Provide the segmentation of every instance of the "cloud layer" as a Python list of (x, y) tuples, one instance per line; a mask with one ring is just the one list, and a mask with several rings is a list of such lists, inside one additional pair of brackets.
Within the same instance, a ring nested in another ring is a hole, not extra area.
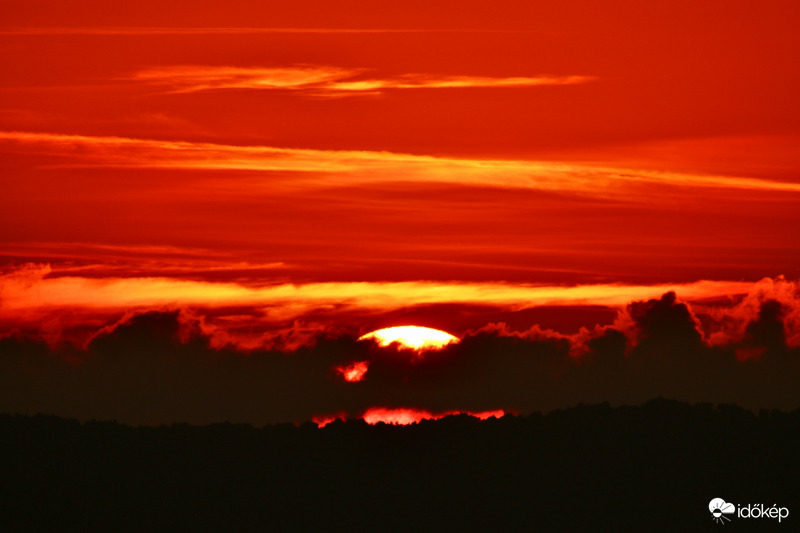
[[(132, 313), (97, 330), (85, 349), (66, 342), (46, 343), (41, 336), (12, 333), (0, 339), (1, 410), (26, 413), (45, 412), (82, 418), (111, 418), (133, 423), (243, 421), (258, 423), (307, 420), (328, 415), (360, 416), (372, 409), (407, 409), (437, 413), (459, 411), (482, 412), (496, 410), (523, 412), (552, 409), (583, 402), (637, 403), (660, 395), (684, 400), (737, 403), (750, 408), (797, 408), (800, 398), (794, 385), (800, 376), (800, 297), (796, 284), (779, 279), (760, 282), (741, 303), (701, 314), (669, 292), (654, 298), (630, 302), (620, 312), (616, 322), (568, 335), (536, 326), (518, 332), (503, 324), (492, 324), (467, 332), (459, 343), (420, 356), (393, 346), (383, 347), (343, 330), (317, 330), (302, 346), (244, 349), (234, 344), (214, 343), (212, 329), (196, 314), (175, 310)], [(347, 380), (347, 370), (358, 368), (360, 380)]]
[(299, 319), (327, 309), (336, 309), (340, 314), (356, 310), (384, 313), (404, 308), (438, 304), (480, 305), (515, 310), (548, 305), (572, 306), (581, 305), (621, 306), (635, 297), (652, 297), (674, 288), (690, 299), (728, 298), (746, 294), (753, 284), (744, 282), (702, 281), (693, 283), (649, 286), (616, 284), (553, 286), (499, 282), (441, 282), (427, 281), (379, 282), (276, 283), (252, 285), (226, 282), (194, 281), (169, 278), (90, 278), (72, 276), (52, 276), (49, 265), (29, 265), (0, 276), (0, 320), (11, 327), (37, 323), (47, 319), (62, 316), (61, 323), (67, 323), (72, 312), (80, 322), (87, 313), (106, 318), (130, 309), (172, 306), (179, 308), (219, 309), (234, 308), (257, 310), (267, 320), (276, 322)]

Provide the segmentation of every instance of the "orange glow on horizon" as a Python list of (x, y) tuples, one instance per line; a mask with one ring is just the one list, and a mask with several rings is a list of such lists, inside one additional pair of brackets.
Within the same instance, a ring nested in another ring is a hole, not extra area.
[[(392, 425), (409, 425), (417, 423), (423, 420), (437, 420), (453, 415), (466, 414), (481, 420), (485, 420), (493, 417), (500, 418), (506, 414), (505, 410), (499, 409), (475, 412), (459, 410), (435, 413), (422, 409), (412, 408), (393, 408), (373, 407), (364, 412), (361, 418), (368, 424), (373, 425), (380, 423), (384, 423)], [(331, 415), (316, 415), (311, 420), (321, 428), (337, 420), (347, 421), (347, 415), (343, 413)]]
[(464, 414), (484, 420), (493, 417), (499, 418), (505, 415), (505, 411), (499, 409), (479, 412), (459, 411), (458, 410), (439, 413), (432, 413), (424, 409), (408, 408), (392, 408), (374, 407), (367, 410), (362, 417), (367, 423), (373, 425), (381, 422), (394, 425), (408, 425), (420, 422), (422, 420), (437, 420), (451, 415)]

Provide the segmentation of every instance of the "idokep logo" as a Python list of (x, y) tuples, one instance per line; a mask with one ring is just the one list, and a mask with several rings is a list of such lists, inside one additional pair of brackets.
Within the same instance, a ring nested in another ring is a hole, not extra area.
[(729, 522), (731, 519), (724, 515), (734, 514), (736, 510), (735, 505), (726, 502), (720, 498), (713, 498), (709, 504), (709, 509), (715, 522), (724, 524), (727, 520)]
[(773, 519), (777, 519), (779, 523), (790, 515), (787, 507), (778, 507), (777, 504), (770, 506), (766, 506), (763, 504), (757, 504), (739, 505), (738, 509), (733, 503), (729, 503), (720, 498), (714, 498), (709, 503), (709, 510), (714, 521), (723, 525), (731, 520), (730, 516), (746, 519), (758, 519), (762, 518)]

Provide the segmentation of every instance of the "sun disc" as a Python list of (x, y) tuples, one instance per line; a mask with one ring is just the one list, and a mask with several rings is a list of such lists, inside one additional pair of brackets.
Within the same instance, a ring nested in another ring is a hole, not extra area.
[(416, 350), (435, 349), (439, 349), (451, 343), (457, 343), (460, 339), (446, 332), (431, 328), (415, 326), (400, 326), (377, 330), (362, 336), (358, 340), (374, 339), (380, 346), (384, 347), (396, 342), (402, 347)]

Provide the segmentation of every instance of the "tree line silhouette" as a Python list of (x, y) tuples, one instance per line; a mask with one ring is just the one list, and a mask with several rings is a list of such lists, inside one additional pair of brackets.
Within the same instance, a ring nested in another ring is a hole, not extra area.
[(657, 398), (640, 406), (580, 405), (547, 413), (479, 420), (463, 414), (406, 426), (368, 425), (362, 420), (337, 421), (318, 429), (314, 423), (268, 425), (260, 428), (247, 424), (133, 426), (101, 421), (84, 422), (52, 416), (0, 414), (0, 530), (116, 531), (312, 531), (316, 530), (383, 531), (700, 531), (716, 529), (707, 502), (716, 496), (732, 502), (788, 505), (791, 515), (779, 525), (766, 520), (739, 520), (731, 524), (736, 531), (791, 530), (800, 512), (800, 453), (800, 410), (752, 412), (732, 405), (691, 404)]

